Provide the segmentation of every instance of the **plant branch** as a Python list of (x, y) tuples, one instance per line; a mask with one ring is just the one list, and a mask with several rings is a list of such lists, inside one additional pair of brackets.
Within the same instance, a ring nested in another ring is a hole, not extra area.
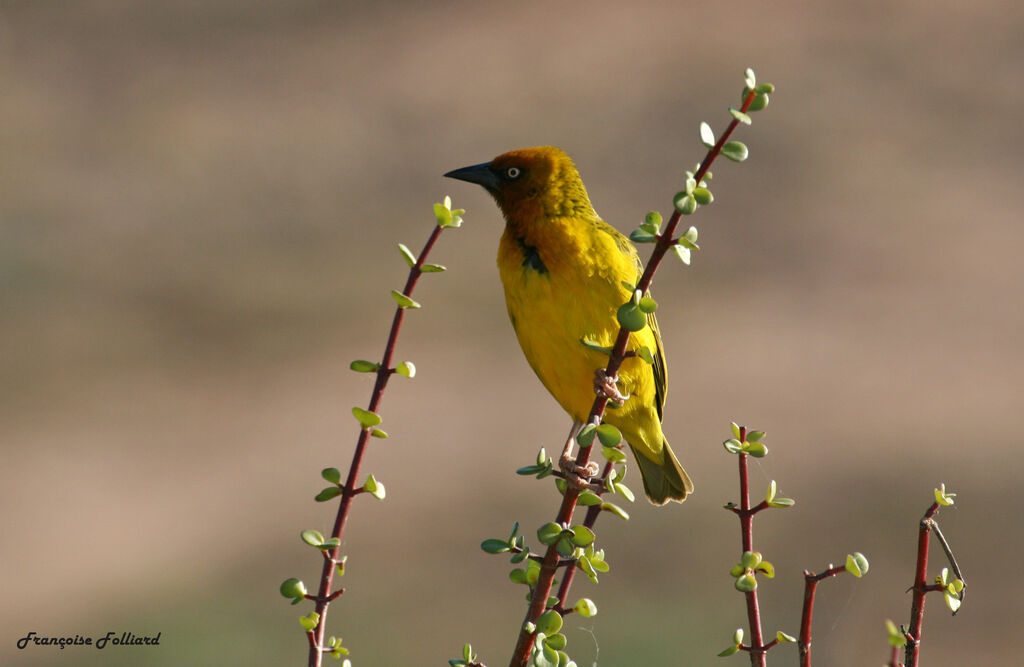
[[(353, 498), (361, 492), (362, 488), (356, 486), (372, 429), (364, 425), (360, 431), (345, 484), (342, 488), (341, 498), (330, 537), (338, 539), (337, 546), (324, 552), (325, 556), (316, 601), (315, 611), (318, 616), (317, 626), (308, 633), (310, 644), (308, 667), (319, 667), (322, 663), (325, 630), (329, 603), (341, 593), (331, 593), (341, 543)], [(381, 361), (376, 372), (376, 378), (367, 409), (370, 412), (377, 412), (389, 379), (394, 372), (392, 365), (397, 339), (403, 323), (406, 308), (400, 305), (396, 309)], [(408, 277), (402, 292), (407, 297), (411, 296), (421, 275), (426, 258), (438, 239), (444, 227), (438, 224), (434, 228), (415, 263), (410, 268)]]
[(804, 597), (799, 638), (798, 642), (801, 667), (811, 667), (811, 634), (816, 588), (819, 582), (826, 578), (833, 577), (845, 571), (845, 566), (834, 567), (830, 564), (827, 570), (819, 574), (815, 574), (807, 570), (804, 571), (805, 583)]
[[(548, 546), (537, 581), (532, 591), (530, 602), (510, 663), (510, 667), (525, 667), (533, 644), (533, 632), (528, 631), (528, 624), (536, 621), (546, 608), (559, 558), (554, 544)], [(676, 208), (672, 214), (663, 232), (658, 235), (654, 248), (636, 288), (644, 295), (649, 291), (654, 275), (667, 252), (676, 242), (675, 233), (683, 214)], [(693, 177), (699, 184), (740, 122), (734, 118), (717, 142), (708, 151)], [(608, 378), (615, 378), (626, 356), (626, 349), (630, 335), (627, 329), (620, 327), (605, 372)], [(554, 522), (560, 525), (568, 525), (573, 517), (580, 491), (568, 485)], [(609, 399), (602, 393), (596, 397), (591, 409), (588, 422), (596, 425), (600, 424)], [(573, 568), (568, 570), (558, 593), (559, 605), (563, 605), (571, 584)], [(585, 466), (590, 460), (592, 447), (580, 447), (576, 460), (577, 466)], [(744, 99), (741, 111), (747, 113), (756, 96), (755, 91), (751, 90)]]
[(905, 657), (905, 663), (907, 667), (917, 667), (918, 663), (923, 619), (925, 597), (929, 587), (927, 581), (927, 571), (930, 533), (934, 524), (934, 516), (939, 508), (938, 502), (933, 502), (924, 515), (919, 524), (918, 546), (917, 561), (913, 587), (913, 594), (911, 612), (911, 625), (907, 632), (907, 641)]
[[(740, 505), (738, 513), (741, 526), (742, 552), (753, 552), (752, 522), (754, 513), (750, 506), (749, 481), (747, 460), (749, 456), (745, 453), (739, 453), (738, 458), (740, 485)], [(768, 648), (764, 646), (757, 591), (756, 587), (744, 593), (751, 636), (750, 649), (750, 658), (752, 667), (766, 667), (766, 652)], [(746, 437), (746, 427), (740, 427), (740, 442), (744, 441)]]

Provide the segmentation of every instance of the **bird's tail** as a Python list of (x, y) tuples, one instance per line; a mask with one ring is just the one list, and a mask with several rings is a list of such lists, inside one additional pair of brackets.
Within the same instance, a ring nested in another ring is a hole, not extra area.
[(664, 462), (660, 464), (647, 457), (631, 446), (642, 477), (647, 498), (655, 505), (665, 505), (669, 500), (682, 503), (689, 494), (693, 492), (693, 484), (689, 476), (678, 461), (667, 442), (663, 441)]

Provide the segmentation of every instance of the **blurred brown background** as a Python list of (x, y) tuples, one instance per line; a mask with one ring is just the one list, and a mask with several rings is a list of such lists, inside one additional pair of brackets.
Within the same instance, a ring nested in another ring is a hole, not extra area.
[[(555, 514), (555, 492), (511, 471), (560, 444), (569, 423), (525, 365), (507, 321), (494, 261), (501, 220), (484, 192), (440, 175), (515, 147), (554, 143), (573, 154), (602, 217), (628, 232), (650, 208), (666, 211), (686, 169), (699, 159), (698, 122), (724, 127), (748, 65), (779, 91), (740, 138), (752, 148), (748, 163), (715, 168), (716, 203), (696, 218), (703, 248), (691, 268), (669, 263), (655, 283), (672, 382), (665, 431), (698, 486), (688, 503), (659, 511), (638, 501), (628, 523), (603, 518), (597, 528), (613, 568), (598, 587), (580, 580), (573, 595), (594, 597), (601, 614), (567, 620), (571, 651), (580, 665), (709, 665), (746, 617), (726, 571), (739, 557), (737, 521), (719, 508), (737, 496), (734, 459), (720, 448), (731, 420), (767, 430), (771, 454), (752, 470), (757, 490), (774, 478), (797, 506), (758, 518), (755, 540), (779, 574), (761, 585), (766, 632), (797, 631), (803, 567), (818, 571), (860, 549), (872, 562), (866, 579), (840, 578), (823, 584), (814, 634), (816, 665), (878, 665), (887, 659), (883, 620), (908, 621), (916, 524), (940, 481), (962, 495), (939, 517), (971, 584), (965, 608), (954, 620), (934, 596), (926, 613), (924, 665), (1015, 664), (1022, 603), (1012, 583), (1020, 550), (1018, 416), (1021, 400), (1021, 207), (1023, 11), (1014, 2), (844, 3), (454, 3), (257, 1), (8, 2), (0, 10), (0, 468), (2, 589), (0, 662), (10, 665), (304, 665), (305, 639), (277, 586), (288, 575), (314, 581), (320, 559), (297, 539), (301, 528), (329, 529), (333, 509), (313, 502), (322, 466), (347, 467), (356, 430), (348, 408), (366, 403), (370, 382), (346, 369), (351, 358), (378, 358), (404, 268), (394, 244), (419, 248), (433, 223), (430, 205), (448, 193), (467, 211), (464, 228), (444, 236), (433, 257), (451, 270), (423, 280), (397, 352), (419, 366), (417, 378), (392, 382), (382, 410), (391, 440), (375, 443), (366, 466), (389, 486), (387, 502), (359, 501), (349, 524), (347, 593), (332, 609), (330, 628), (353, 652), (354, 665), (444, 665), (469, 640), (492, 666), (506, 662), (525, 606), (503, 559), (482, 554), (478, 543), (521, 521), (528, 534)], [(22, 635), (103, 635), (109, 630), (162, 635), (161, 648), (14, 648)], [(796, 664), (793, 646), (772, 652), (772, 664)]]

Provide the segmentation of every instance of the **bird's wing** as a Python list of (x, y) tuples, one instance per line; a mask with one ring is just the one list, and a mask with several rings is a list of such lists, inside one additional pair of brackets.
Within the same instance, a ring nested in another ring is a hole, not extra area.
[(656, 406), (659, 419), (663, 419), (663, 411), (666, 400), (667, 392), (667, 372), (663, 349), (662, 339), (654, 313), (650, 313), (647, 317), (648, 325), (654, 334), (655, 344), (655, 348), (652, 352), (654, 360), (652, 367), (654, 378), (656, 394)]
[[(647, 323), (653, 334), (656, 348), (652, 350), (653, 361), (652, 370), (654, 377), (656, 406), (659, 419), (663, 419), (663, 411), (667, 394), (667, 368), (664, 355), (662, 339), (655, 314), (651, 313), (647, 315)], [(643, 272), (644, 266), (634, 245), (622, 234), (616, 229), (602, 220), (597, 218), (597, 228), (610, 235), (614, 239), (619, 250), (626, 257), (632, 259), (636, 267), (634, 283), (639, 282)]]

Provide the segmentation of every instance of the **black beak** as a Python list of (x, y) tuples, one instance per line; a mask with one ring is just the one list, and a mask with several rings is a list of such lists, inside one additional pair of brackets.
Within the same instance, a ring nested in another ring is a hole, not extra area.
[(482, 163), (457, 169), (443, 174), (447, 177), (480, 185), (493, 194), (497, 191), (499, 184), (498, 176), (490, 169), (490, 163)]

